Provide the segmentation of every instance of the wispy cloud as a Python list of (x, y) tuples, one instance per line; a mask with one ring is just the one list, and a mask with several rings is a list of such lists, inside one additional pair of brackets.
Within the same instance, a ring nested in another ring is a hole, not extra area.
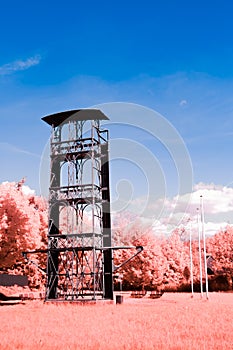
[(40, 55), (36, 55), (31, 57), (30, 57), (25, 60), (17, 60), (13, 62), (5, 64), (1, 66), (0, 67), (0, 76), (13, 74), (14, 73), (18, 71), (21, 71), (26, 70), (34, 66), (39, 64), (41, 60), (41, 56)]
[(2, 150), (10, 152), (25, 154), (26, 155), (35, 157), (40, 158), (40, 155), (34, 153), (20, 148), (16, 146), (6, 142), (0, 142), (0, 150)]

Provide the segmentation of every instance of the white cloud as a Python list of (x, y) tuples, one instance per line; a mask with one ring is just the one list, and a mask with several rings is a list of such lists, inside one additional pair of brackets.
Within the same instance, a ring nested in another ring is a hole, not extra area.
[(181, 107), (187, 105), (187, 100), (183, 99), (179, 102), (179, 104)]
[[(150, 207), (150, 212), (154, 214), (150, 218), (151, 226), (155, 234), (160, 235), (166, 235), (172, 232), (176, 227), (184, 226), (189, 231), (191, 224), (194, 238), (198, 234), (197, 221), (197, 207), (200, 211), (200, 195), (203, 199), (205, 226), (205, 231), (207, 235), (212, 235), (223, 229), (228, 225), (233, 223), (233, 188), (222, 186), (217, 186), (213, 184), (206, 184), (200, 183), (195, 186), (192, 194), (189, 193), (181, 196), (176, 196), (172, 198), (158, 199), (154, 201), (153, 206)], [(144, 199), (141, 196), (141, 199), (138, 198), (136, 202), (132, 201), (132, 207), (136, 204), (139, 206), (140, 199), (142, 207)], [(137, 213), (140, 217), (140, 212)]]
[(26, 195), (35, 195), (35, 191), (30, 188), (29, 186), (25, 185), (23, 185), (22, 188), (22, 192)]
[(206, 222), (205, 225), (205, 231), (207, 235), (213, 235), (220, 231), (225, 229), (228, 224), (225, 222)]
[(200, 196), (202, 196), (205, 210), (208, 214), (218, 214), (225, 213), (233, 211), (233, 189), (229, 187), (221, 186), (216, 186), (212, 184), (206, 186), (206, 188), (202, 183), (196, 186), (195, 187), (195, 191), (192, 196), (192, 203), (197, 206), (200, 202)]
[(14, 73), (18, 71), (21, 71), (29, 69), (31, 67), (39, 64), (41, 60), (41, 56), (40, 55), (36, 55), (31, 57), (30, 57), (25, 60), (17, 60), (13, 62), (0, 66), (0, 76), (13, 74)]

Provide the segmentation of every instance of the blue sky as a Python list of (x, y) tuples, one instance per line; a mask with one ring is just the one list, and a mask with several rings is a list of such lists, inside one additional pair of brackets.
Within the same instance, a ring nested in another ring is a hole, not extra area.
[(0, 158), (1, 164), (0, 181), (17, 181), (26, 175), (28, 185), (40, 192), (39, 185), (39, 167), (41, 155), (50, 133), (49, 127), (42, 122), (40, 118), (47, 114), (74, 108), (119, 101), (139, 104), (155, 110), (165, 117), (181, 135), (189, 151), (193, 166), (194, 183), (212, 183), (223, 186), (231, 186), (233, 182), (232, 147), (233, 141), (233, 95), (233, 35), (232, 20), (233, 4), (229, 1), (154, 1), (82, 2), (76, 1), (56, 2), (43, 0), (37, 3), (29, 1), (20, 2), (12, 1), (2, 3), (0, 15), (0, 43)]

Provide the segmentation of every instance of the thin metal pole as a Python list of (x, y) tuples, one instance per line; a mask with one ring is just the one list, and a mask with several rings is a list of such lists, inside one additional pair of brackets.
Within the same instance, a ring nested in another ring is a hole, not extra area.
[(93, 246), (93, 298), (95, 301), (96, 297), (96, 277), (95, 268), (96, 262), (95, 237), (95, 210), (94, 205), (95, 207), (94, 188), (94, 183), (95, 179), (94, 174), (94, 131), (94, 122), (92, 119), (91, 124), (91, 165), (92, 189), (92, 230), (93, 238), (92, 242)]
[(198, 241), (199, 257), (199, 262), (200, 278), (200, 285), (201, 299), (203, 296), (203, 288), (202, 271), (202, 262), (201, 245), (201, 240), (200, 223), (199, 212), (199, 208), (197, 208), (197, 216), (198, 232)]
[(207, 266), (206, 249), (206, 243), (205, 230), (204, 213), (203, 197), (201, 194), (200, 198), (201, 212), (202, 232), (203, 241), (204, 257), (204, 268), (205, 272), (206, 288), (206, 299), (209, 299), (208, 290), (208, 279)]
[(192, 250), (192, 230), (191, 219), (189, 219), (190, 227), (189, 226), (190, 236), (189, 234), (190, 242), (190, 268), (191, 284), (191, 290), (192, 296), (191, 295), (192, 299), (194, 297), (194, 293), (193, 276), (193, 267)]

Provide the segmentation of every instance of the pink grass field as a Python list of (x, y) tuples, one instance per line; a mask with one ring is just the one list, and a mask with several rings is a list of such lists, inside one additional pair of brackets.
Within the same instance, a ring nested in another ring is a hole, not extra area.
[(201, 300), (199, 293), (192, 299), (189, 294), (180, 294), (166, 293), (160, 299), (152, 300), (146, 298), (138, 300), (124, 296), (124, 303), (119, 305), (100, 302), (96, 304), (62, 303), (44, 303), (40, 301), (29, 301), (24, 305), (0, 306), (0, 350), (17, 349), (32, 350), (43, 349), (102, 349), (140, 349), (144, 350), (149, 349), (233, 349), (233, 293), (210, 293), (210, 300)]

